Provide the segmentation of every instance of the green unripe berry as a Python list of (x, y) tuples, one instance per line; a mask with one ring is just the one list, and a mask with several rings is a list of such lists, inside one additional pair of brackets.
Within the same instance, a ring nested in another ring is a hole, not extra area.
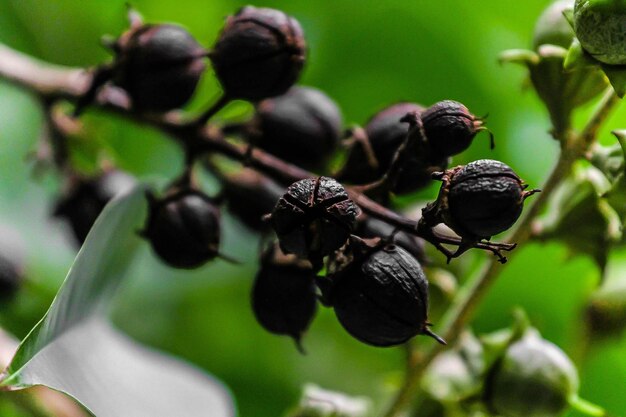
[(503, 357), (494, 366), (490, 372), (486, 385), (486, 400), (487, 404), (495, 414), (505, 417), (554, 417), (559, 415), (567, 409), (571, 399), (575, 397), (579, 386), (579, 382), (577, 372), (572, 362), (560, 348), (540, 336), (536, 330), (530, 330), (523, 338), (509, 346)]
[(536, 51), (541, 45), (547, 44), (559, 46), (568, 49), (574, 37), (574, 31), (563, 14), (564, 10), (573, 8), (574, 0), (558, 0), (547, 7), (542, 13), (538, 19), (534, 30), (533, 39), (533, 47)]
[(598, 61), (611, 65), (626, 65), (626, 0), (576, 0), (574, 11), (574, 29), (583, 49)]

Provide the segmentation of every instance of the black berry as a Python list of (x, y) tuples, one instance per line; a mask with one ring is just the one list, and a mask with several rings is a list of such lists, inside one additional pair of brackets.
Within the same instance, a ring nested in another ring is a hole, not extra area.
[(256, 275), (252, 293), (252, 305), (255, 316), (260, 325), (269, 332), (292, 337), (301, 351), (301, 337), (309, 326), (316, 312), (317, 306), (317, 299), (315, 281), (316, 275), (308, 261), (299, 260), (293, 255), (285, 255), (277, 247), (271, 247), (262, 258), (260, 268)]
[(353, 337), (367, 344), (384, 347), (400, 344), (419, 334), (430, 335), (441, 343), (446, 343), (428, 329), (428, 282), (420, 264), (412, 255), (396, 245), (387, 245), (381, 248), (377, 248), (364, 255), (357, 255), (347, 267), (332, 277), (333, 282), (331, 301), (338, 319), (342, 325)]
[[(401, 121), (408, 113), (421, 114), (424, 108), (417, 104), (404, 102), (395, 104), (381, 111), (372, 117), (364, 129), (364, 137), (355, 142), (351, 149), (344, 167), (338, 176), (341, 181), (357, 184), (363, 184), (371, 182), (382, 177), (390, 167), (399, 148), (406, 139), (409, 132), (409, 124)], [(433, 172), (444, 170), (448, 167), (449, 157), (433, 153), (426, 144), (418, 143), (411, 151), (410, 157), (404, 161), (401, 172), (397, 179), (392, 191), (398, 194), (403, 194), (415, 191), (428, 185), (431, 181), (431, 176)], [(372, 167), (372, 156), (377, 165)]]
[(362, 143), (356, 142), (351, 150), (340, 177), (342, 181), (359, 184), (370, 182), (380, 178), (388, 169), (398, 149), (405, 139), (409, 129), (408, 124), (399, 121), (408, 113), (415, 112), (420, 113), (424, 108), (418, 104), (402, 102), (393, 105), (384, 109), (372, 116), (365, 127), (366, 137), (362, 139), (367, 141), (378, 165), (374, 167), (369, 164), (368, 156)]
[(254, 143), (261, 148), (287, 161), (301, 166), (307, 169), (321, 168), (338, 145), (342, 131), (342, 117), (339, 109), (335, 102), (322, 92), (316, 89), (308, 87), (293, 87), (284, 95), (262, 101), (257, 107), (257, 114), (254, 121), (259, 133), (254, 139)]
[(162, 199), (157, 199), (149, 193), (148, 197), (150, 205), (148, 219), (142, 235), (149, 241), (155, 253), (166, 263), (172, 267), (190, 269), (198, 267), (217, 256), (220, 238), (220, 216), (219, 209), (207, 195), (192, 189), (182, 189)]
[(248, 6), (243, 8), (235, 15), (229, 17), (210, 55), (216, 75), (228, 97), (256, 101), (285, 93), (297, 80), (304, 65), (306, 48), (302, 30), (297, 20), (278, 10)]
[(89, 231), (108, 202), (117, 195), (130, 189), (135, 183), (134, 178), (124, 172), (112, 169), (92, 178), (83, 178), (75, 177), (71, 179), (69, 188), (64, 196), (57, 203), (54, 212), (54, 216), (65, 218), (70, 224), (77, 242), (82, 244), (85, 240)]
[(23, 280), (22, 272), (18, 266), (11, 260), (4, 255), (0, 255), (0, 301), (5, 302), (11, 300), (19, 289)]
[(440, 222), (443, 222), (459, 235), (470, 240), (481, 239), (487, 239), (510, 228), (519, 217), (522, 211), (524, 200), (538, 190), (524, 191), (527, 186), (511, 168), (499, 161), (485, 159), (476, 161), (464, 166), (459, 166), (446, 171), (439, 177), (443, 182), (437, 201), (425, 209), (427, 213), (435, 210)]
[(181, 27), (169, 24), (145, 25), (132, 29), (120, 38), (116, 46), (118, 52), (113, 71), (113, 81), (129, 93), (134, 109), (161, 112), (181, 107), (191, 98), (205, 68), (205, 58), (207, 53), (187, 31)]
[(264, 231), (270, 227), (269, 223), (262, 218), (266, 215), (271, 212), (279, 199), (285, 193), (285, 188), (263, 175), (249, 168), (246, 168), (235, 173), (227, 175), (223, 178), (224, 182), (223, 192), (226, 202), (228, 210), (247, 226), (253, 230)]
[(320, 177), (301, 180), (291, 185), (277, 203), (271, 215), (271, 223), (279, 239), (281, 249), (287, 253), (291, 253), (316, 261), (321, 257), (328, 255), (345, 244), (353, 229), (360, 210), (356, 204), (350, 199), (343, 186), (333, 179), (326, 177)]
[(437, 103), (425, 110), (421, 115), (424, 128), (428, 143), (434, 154), (440, 155), (442, 157), (452, 156), (460, 153), (467, 149), (478, 132), (486, 129), (483, 125), (482, 119), (476, 117), (461, 103), (451, 100), (445, 100)]

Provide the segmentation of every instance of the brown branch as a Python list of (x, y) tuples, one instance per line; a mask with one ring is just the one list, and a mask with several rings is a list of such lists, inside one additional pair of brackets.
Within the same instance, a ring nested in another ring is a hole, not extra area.
[(0, 77), (36, 93), (46, 98), (77, 98), (87, 91), (91, 83), (92, 76), (90, 72), (83, 69), (58, 66), (41, 61), (16, 51), (0, 43)]
[[(316, 175), (273, 156), (259, 149), (251, 149), (245, 145), (233, 143), (225, 140), (221, 131), (210, 125), (199, 124), (197, 120), (206, 121), (207, 114), (212, 115), (229, 101), (225, 96), (205, 113), (195, 119), (184, 118), (177, 111), (159, 115), (136, 112), (128, 108), (126, 100), (120, 98), (121, 91), (113, 87), (104, 86), (90, 105), (113, 112), (136, 122), (148, 124), (168, 134), (170, 138), (182, 146), (191, 160), (207, 153), (217, 153), (239, 161), (264, 173), (279, 182), (288, 185), (301, 179), (315, 177)], [(47, 104), (59, 99), (66, 99), (77, 103), (89, 92), (94, 74), (81, 69), (51, 65), (27, 56), (0, 44), (0, 76), (42, 96)], [(461, 245), (461, 238), (442, 236), (419, 227), (417, 222), (406, 218), (388, 209), (365, 196), (358, 187), (347, 187), (349, 195), (362, 209), (365, 213), (394, 225), (398, 228), (423, 238), (433, 244), (449, 258), (459, 256), (444, 248), (441, 244)], [(506, 259), (499, 252), (503, 250), (511, 250), (513, 246), (487, 242), (477, 242), (471, 246), (490, 251), (497, 255), (500, 260)], [(388, 175), (383, 179), (393, 178)]]

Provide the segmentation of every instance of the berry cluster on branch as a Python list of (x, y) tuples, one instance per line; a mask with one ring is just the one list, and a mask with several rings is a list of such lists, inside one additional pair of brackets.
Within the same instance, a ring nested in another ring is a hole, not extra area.
[[(474, 247), (493, 252), (501, 262), (507, 261), (503, 253), (514, 248), (515, 244), (489, 242), (490, 237), (509, 228), (520, 215), (524, 199), (532, 194), (509, 167), (497, 161), (481, 160), (463, 167), (448, 168), (451, 157), (469, 148), (476, 134), (486, 129), (483, 119), (476, 117), (460, 102), (445, 100), (426, 107), (413, 103), (396, 103), (374, 115), (364, 128), (350, 129), (344, 165), (335, 173), (328, 171), (328, 162), (341, 145), (342, 118), (337, 104), (322, 92), (310, 87), (294, 86), (305, 63), (306, 44), (300, 24), (282, 11), (248, 6), (229, 17), (213, 48), (207, 52), (184, 28), (169, 24), (144, 24), (136, 12), (130, 11), (130, 29), (108, 45), (114, 54), (113, 60), (81, 75), (80, 88), (65, 89), (63, 84), (52, 90), (30, 85), (44, 98), (57, 140), (51, 143), (56, 163), (71, 183), (56, 212), (69, 220), (80, 243), (104, 205), (117, 191), (111, 180), (124, 175), (110, 166), (99, 178), (85, 178), (70, 165), (71, 148), (64, 136), (77, 117), (90, 107), (105, 108), (164, 130), (185, 151), (185, 169), (165, 190), (148, 194), (150, 213), (141, 233), (162, 261), (175, 268), (196, 268), (220, 255), (220, 204), (224, 202), (247, 223), (265, 233), (272, 228), (279, 242), (263, 257), (255, 294), (267, 294), (261, 290), (276, 269), (272, 257), (289, 258), (296, 275), (309, 278), (274, 300), (274, 304), (309, 289), (298, 301), (317, 294), (336, 310), (340, 322), (358, 339), (377, 346), (397, 345), (418, 334), (432, 334), (427, 320), (428, 282), (422, 271), (422, 239), (437, 247), (449, 260)], [(190, 100), (205, 68), (207, 56), (222, 87), (222, 95), (209, 109), (195, 117), (186, 117), (176, 110)], [(430, 184), (433, 179), (444, 180), (437, 200), (426, 207), (420, 220), (408, 219), (390, 208), (392, 195), (413, 192)], [(299, 340), (311, 317), (294, 317), (296, 308), (267, 313), (271, 299), (254, 301), (259, 322), (270, 331), (288, 334)], [(211, 120), (223, 107), (236, 98), (253, 102), (256, 114), (246, 123), (218, 124)], [(220, 196), (208, 197), (199, 187), (193, 175), (198, 160), (224, 184)], [(389, 299), (368, 298), (380, 309), (354, 301), (374, 288), (360, 281), (370, 279), (391, 295)], [(226, 172), (212, 156), (221, 155), (241, 162), (247, 167), (233, 174)], [(60, 113), (54, 105), (63, 98), (76, 102), (72, 114)], [(388, 225), (382, 230), (366, 226), (374, 219)], [(440, 223), (446, 224), (457, 236), (434, 229)], [(312, 275), (317, 288), (308, 284)], [(283, 272), (276, 272), (278, 283)], [(317, 276), (324, 268), (326, 276)], [(305, 309), (309, 316), (315, 309)]]
[[(625, 209), (618, 194), (623, 192), (626, 132), (614, 132), (621, 145), (610, 148), (595, 143), (598, 130), (625, 90), (623, 42), (612, 42), (615, 28), (624, 22), (623, 4), (607, 9), (604, 1), (559, 0), (548, 7), (537, 23), (533, 51), (513, 50), (502, 53), (502, 60), (525, 64), (531, 84), (547, 108), (562, 153), (540, 194), (505, 244), (490, 239), (512, 227), (521, 216), (525, 200), (540, 190), (532, 189), (505, 163), (487, 158), (451, 168), (452, 157), (468, 149), (479, 132), (487, 131), (492, 149), (495, 141), (484, 120), (457, 101), (443, 100), (428, 106), (410, 102), (393, 103), (374, 114), (363, 126), (353, 126), (345, 132), (339, 105), (317, 88), (296, 85), (308, 54), (303, 31), (297, 20), (278, 10), (247, 6), (228, 18), (214, 46), (208, 51), (182, 27), (170, 24), (147, 24), (131, 9), (129, 29), (116, 39), (105, 41), (114, 56), (111, 61), (89, 70), (58, 67), (38, 61), (0, 45), (0, 76), (35, 92), (44, 107), (48, 134), (37, 151), (38, 162), (55, 164), (65, 183), (53, 214), (67, 219), (80, 245), (107, 202), (136, 183), (136, 179), (104, 162), (98, 175), (86, 175), (73, 160), (76, 144), (71, 137), (83, 131), (81, 114), (99, 108), (160, 130), (184, 151), (183, 171), (163, 189), (146, 193), (149, 212), (140, 233), (161, 261), (174, 268), (195, 269), (217, 258), (230, 259), (220, 249), (222, 207), (264, 238), (252, 291), (252, 309), (260, 325), (268, 331), (293, 338), (302, 353), (302, 340), (320, 304), (333, 309), (340, 324), (355, 339), (376, 347), (400, 346), (419, 334), (429, 336), (439, 343), (424, 343), (418, 350), (407, 343), (408, 365), (406, 378), (385, 417), (398, 417), (410, 406), (419, 386), (432, 399), (467, 411), (479, 404), (481, 412), (509, 417), (558, 415), (571, 406), (593, 416), (607, 416), (605, 411), (577, 398), (578, 381), (575, 369), (565, 354), (525, 324), (477, 341), (466, 327), (472, 313), (501, 270), (507, 252), (532, 239), (560, 239), (576, 250), (590, 253), (603, 271), (611, 248), (619, 242)], [(429, 317), (429, 282), (435, 282), (424, 247), (429, 243), (450, 261), (475, 247), (492, 253), (483, 270), (456, 291), (435, 335)], [(209, 62), (223, 91), (213, 104), (196, 116), (180, 111), (191, 99)], [(437, 198), (425, 205), (417, 219), (394, 209), (394, 196), (412, 193), (432, 184), (441, 181)], [(597, 332), (624, 324), (602, 297), (595, 298), (586, 315)], [(580, 178), (573, 178), (574, 163), (585, 158), (611, 185), (599, 194)], [(573, 110), (597, 97), (610, 83), (612, 87), (580, 133), (571, 126)], [(242, 122), (219, 121), (215, 116), (233, 100), (246, 100), (254, 106), (253, 116)], [(208, 170), (222, 185), (218, 195), (208, 196), (195, 178), (198, 169)], [(556, 189), (566, 196), (554, 202), (559, 214), (550, 225), (537, 218)], [(462, 365), (470, 377), (460, 383), (437, 368), (450, 360)], [(12, 290), (20, 272), (8, 265), (2, 271)], [(604, 227), (570, 227), (583, 214)], [(527, 392), (542, 392), (535, 402), (527, 402)], [(586, 197), (568, 203), (571, 190)], [(595, 32), (596, 21), (609, 22), (603, 30)], [(453, 348), (440, 355), (446, 340)], [(427, 385), (433, 374), (439, 384)]]

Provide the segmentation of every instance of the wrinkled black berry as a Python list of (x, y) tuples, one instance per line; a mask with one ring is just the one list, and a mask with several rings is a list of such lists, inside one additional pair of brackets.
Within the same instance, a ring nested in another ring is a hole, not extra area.
[(302, 30), (298, 21), (281, 11), (267, 8), (257, 8), (249, 6), (243, 8), (235, 15), (229, 17), (210, 55), (216, 75), (228, 97), (255, 101), (283, 94), (296, 82), (304, 65), (306, 48)]
[(396, 245), (387, 245), (369, 252), (365, 255), (355, 257), (351, 264), (334, 276), (331, 297), (331, 301), (338, 319), (342, 325), (353, 337), (367, 344), (384, 347), (400, 344), (419, 334), (430, 335), (441, 343), (446, 343), (428, 329), (428, 282), (420, 264), (412, 255)]
[(499, 161), (485, 159), (476, 161), (464, 166), (459, 166), (451, 169), (442, 174), (441, 178), (443, 182), (436, 205), (440, 219), (460, 236), (471, 240), (478, 239), (487, 239), (510, 228), (519, 217), (522, 211), (524, 200), (538, 190), (525, 191), (526, 185), (510, 167)]
[[(417, 104), (404, 102), (395, 104), (379, 112), (371, 118), (365, 128), (365, 137), (355, 142), (351, 149), (346, 162), (338, 176), (341, 181), (357, 184), (365, 184), (381, 178), (390, 167), (399, 148), (406, 139), (409, 132), (409, 125), (400, 120), (409, 113), (421, 114), (423, 107)], [(392, 191), (398, 194), (403, 194), (415, 191), (428, 185), (431, 181), (431, 173), (438, 171), (445, 170), (449, 163), (449, 157), (433, 154), (428, 147), (418, 143), (411, 155), (404, 163), (401, 172)], [(376, 166), (371, 165), (370, 157), (363, 144), (366, 141), (376, 162)]]
[(484, 397), (486, 403), (494, 414), (509, 417), (541, 417), (561, 415), (568, 408), (570, 399), (577, 394), (579, 382), (577, 372), (572, 362), (559, 347), (544, 339), (533, 328), (523, 338), (508, 347), (503, 357), (492, 367), (486, 379)]
[(301, 180), (291, 185), (275, 206), (271, 216), (271, 223), (279, 239), (281, 249), (287, 253), (292, 253), (304, 258), (309, 258), (316, 261), (321, 257), (328, 255), (345, 244), (353, 229), (358, 215), (360, 211), (358, 207), (349, 197), (343, 186), (333, 179), (326, 177), (319, 177)]
[(262, 218), (272, 211), (276, 203), (285, 192), (285, 188), (263, 175), (251, 169), (247, 168), (224, 177), (224, 184), (223, 193), (225, 197), (228, 210), (247, 226), (253, 230), (264, 231), (270, 227), (269, 223)]
[(187, 31), (181, 27), (169, 24), (145, 25), (130, 30), (119, 39), (116, 46), (117, 54), (113, 69), (113, 82), (127, 91), (132, 101), (133, 108), (143, 110), (161, 112), (181, 107), (191, 98), (205, 68), (205, 58), (207, 53)]
[(257, 113), (254, 122), (259, 134), (254, 137), (254, 143), (261, 148), (287, 161), (301, 166), (307, 169), (314, 169), (322, 167), (338, 145), (342, 132), (342, 117), (339, 109), (335, 102), (322, 92), (310, 87), (293, 87), (284, 95), (262, 101), (257, 107)]
[(309, 326), (316, 312), (317, 306), (317, 298), (315, 282), (316, 275), (308, 261), (299, 260), (293, 255), (285, 255), (278, 248), (272, 247), (262, 257), (260, 268), (256, 275), (252, 293), (252, 304), (254, 315), (261, 326), (269, 332), (281, 335), (288, 335), (294, 339), (298, 347), (302, 352), (301, 341), (302, 336)]
[(215, 258), (218, 254), (220, 238), (220, 217), (219, 208), (213, 203), (209, 197), (199, 191), (191, 189), (182, 189), (162, 199), (157, 199), (149, 193), (148, 197), (150, 206), (147, 222), (142, 234), (150, 243), (155, 253), (166, 263), (172, 267), (190, 269), (198, 267)]
[(70, 224), (77, 242), (82, 245), (86, 238), (89, 231), (108, 202), (117, 195), (130, 189), (135, 183), (134, 178), (120, 170), (109, 170), (100, 175), (90, 178), (74, 178), (66, 194), (57, 202), (53, 215), (66, 219)]
[(461, 153), (469, 147), (477, 133), (486, 129), (483, 125), (483, 121), (475, 116), (461, 103), (451, 100), (445, 100), (437, 103), (422, 112), (421, 116), (428, 143), (434, 154), (444, 157), (451, 156)]

